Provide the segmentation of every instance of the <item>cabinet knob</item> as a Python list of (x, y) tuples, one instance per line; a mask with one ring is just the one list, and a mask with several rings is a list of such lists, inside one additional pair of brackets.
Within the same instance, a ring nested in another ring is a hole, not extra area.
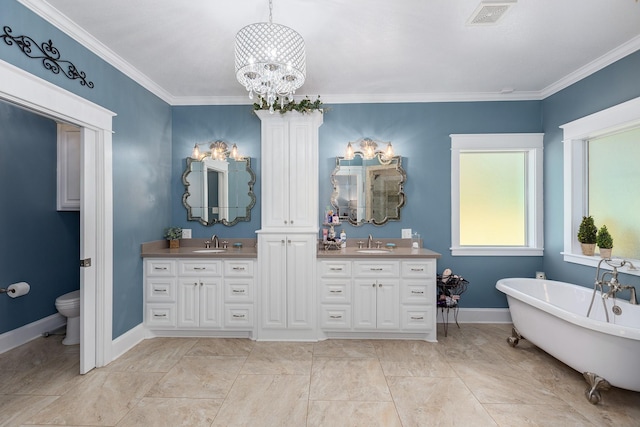
[(194, 286), (197, 286), (198, 284), (198, 282), (194, 282)]
[(292, 220), (291, 219), (290, 224), (293, 224), (295, 222)]
[(376, 284), (374, 283), (373, 282), (372, 287), (374, 287), (375, 289)]
[(282, 245), (286, 244), (285, 243), (285, 240), (283, 240), (285, 239), (281, 240)]
[(287, 224), (288, 223), (287, 220), (284, 220), (284, 224)]

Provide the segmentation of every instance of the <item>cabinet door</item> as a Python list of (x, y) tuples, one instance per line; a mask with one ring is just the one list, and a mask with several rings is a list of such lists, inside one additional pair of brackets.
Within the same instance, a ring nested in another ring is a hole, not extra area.
[(287, 314), (286, 309), (287, 289), (286, 282), (287, 278), (286, 265), (286, 236), (273, 236), (259, 235), (260, 279), (260, 284), (259, 289), (261, 305), (261, 325), (265, 328), (286, 328), (287, 324), (286, 319)]
[(356, 279), (354, 282), (354, 295), (353, 310), (354, 328), (359, 329), (376, 329), (376, 292), (377, 285), (376, 280), (372, 278), (373, 279)]
[(289, 150), (290, 154), (289, 175), (290, 190), (289, 213), (289, 226), (296, 228), (310, 228), (317, 227), (318, 219), (318, 156), (317, 133), (311, 122), (292, 121), (290, 127), (290, 137)]
[(221, 327), (221, 312), (222, 308), (221, 293), (222, 284), (220, 278), (207, 278), (201, 280), (199, 288), (199, 326), (205, 328), (217, 328)]
[(289, 183), (297, 178), (290, 177), (289, 164), (289, 138), (288, 123), (281, 119), (271, 117), (267, 120), (263, 120), (262, 129), (263, 136), (262, 141), (262, 171), (261, 175), (262, 181), (262, 228), (284, 227), (289, 225)]
[(316, 272), (316, 264), (315, 260), (316, 242), (315, 235), (288, 235), (287, 240), (287, 297), (288, 327), (298, 329), (309, 329), (314, 327), (315, 288)]
[(199, 326), (199, 297), (200, 287), (198, 278), (194, 277), (195, 278), (183, 278), (178, 280), (178, 308), (177, 312), (178, 318), (177, 323), (179, 328), (180, 327), (194, 328)]
[(399, 299), (399, 280), (395, 279), (379, 279), (377, 285), (377, 299), (376, 304), (377, 308), (376, 313), (376, 325), (377, 329), (399, 329), (399, 314), (400, 310)]
[(80, 211), (81, 151), (81, 137), (80, 128), (70, 125), (62, 124), (58, 124), (57, 131), (57, 211)]

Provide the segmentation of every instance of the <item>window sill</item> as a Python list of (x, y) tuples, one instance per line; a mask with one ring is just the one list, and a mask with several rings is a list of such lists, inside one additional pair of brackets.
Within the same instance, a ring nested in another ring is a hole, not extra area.
[[(580, 254), (575, 254), (564, 252), (562, 254), (565, 262), (573, 263), (587, 266), (596, 267), (602, 258), (598, 255), (592, 256), (588, 256)], [(631, 259), (629, 260), (636, 268), (634, 271), (627, 266), (617, 269), (621, 273), (637, 276), (640, 276), (640, 260)], [(611, 267), (604, 263), (600, 267), (611, 271)], [(624, 259), (622, 258), (612, 257), (614, 261)]]
[(453, 247), (449, 249), (452, 251), (452, 256), (543, 256), (544, 248), (502, 247)]

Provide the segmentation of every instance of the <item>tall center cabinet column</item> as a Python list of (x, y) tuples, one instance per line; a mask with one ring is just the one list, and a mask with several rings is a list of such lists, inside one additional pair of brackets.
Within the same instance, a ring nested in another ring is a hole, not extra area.
[(259, 278), (258, 295), (260, 310), (257, 340), (316, 340), (316, 261), (318, 226), (318, 130), (323, 121), (322, 114), (317, 111), (305, 114), (293, 112), (271, 114), (267, 111), (255, 111), (261, 122), (262, 139), (261, 144), (261, 216), (262, 226), (258, 232), (258, 270)]

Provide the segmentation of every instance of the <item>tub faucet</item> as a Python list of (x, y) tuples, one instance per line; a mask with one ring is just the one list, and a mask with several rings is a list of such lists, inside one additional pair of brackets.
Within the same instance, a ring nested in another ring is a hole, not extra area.
[(372, 234), (369, 234), (367, 244), (367, 248), (372, 248), (373, 244), (373, 239)]

